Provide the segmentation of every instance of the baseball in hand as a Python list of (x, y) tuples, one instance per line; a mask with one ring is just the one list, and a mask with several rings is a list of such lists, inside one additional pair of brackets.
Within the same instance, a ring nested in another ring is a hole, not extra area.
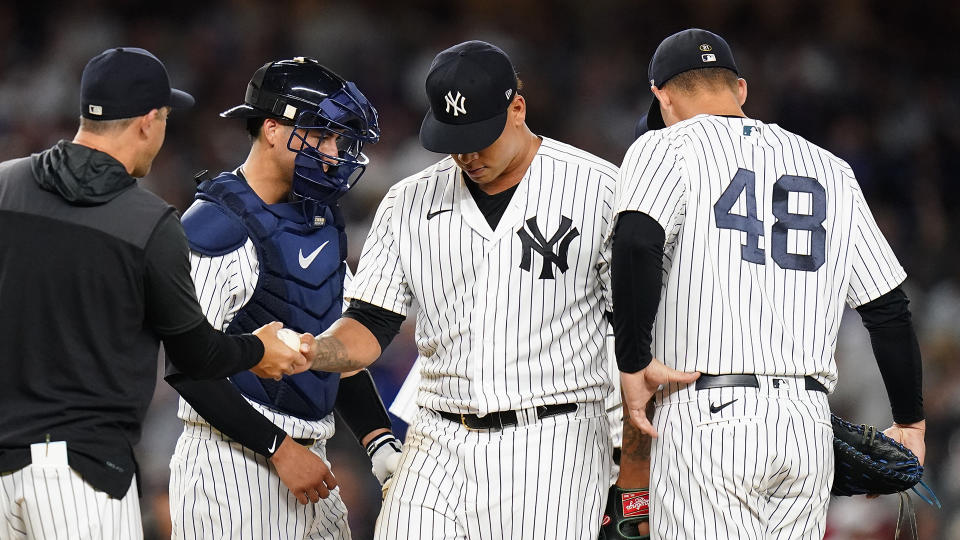
[(289, 347), (295, 351), (299, 351), (300, 347), (300, 334), (288, 328), (282, 328), (277, 331), (277, 337)]

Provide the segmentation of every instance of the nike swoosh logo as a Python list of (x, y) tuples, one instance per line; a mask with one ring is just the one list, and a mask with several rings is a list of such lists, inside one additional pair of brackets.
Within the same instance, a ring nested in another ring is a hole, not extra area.
[(720, 405), (715, 405), (711, 403), (709, 407), (711, 413), (716, 413), (737, 401), (739, 399), (735, 399), (731, 401)]
[(274, 452), (276, 448), (277, 437), (275, 434), (273, 441), (273, 442), (270, 448), (268, 448), (268, 452), (272, 453)]
[(444, 212), (452, 211), (454, 209), (450, 208), (446, 208), (448, 209), (441, 209), (436, 211), (430, 212), (426, 215), (427, 220), (431, 219), (437, 215)]
[(329, 242), (329, 240), (322, 244), (306, 257), (304, 257), (303, 253), (301, 248), (299, 254), (299, 263), (302, 269), (307, 269), (313, 261)]

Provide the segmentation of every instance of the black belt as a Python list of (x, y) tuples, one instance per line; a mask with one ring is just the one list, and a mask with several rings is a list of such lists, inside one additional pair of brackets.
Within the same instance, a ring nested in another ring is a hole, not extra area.
[(293, 438), (294, 442), (307, 447), (312, 447), (316, 443), (317, 439), (309, 438)]
[[(471, 430), (500, 429), (518, 424), (518, 416), (516, 411), (510, 410), (506, 411), (493, 412), (483, 416), (478, 416), (474, 414), (462, 414), (439, 411), (434, 411), (442, 417), (453, 422), (459, 423)], [(568, 404), (547, 405), (536, 407), (536, 414), (538, 419), (576, 411), (579, 406), (575, 403), (566, 403)]]
[[(712, 388), (731, 387), (748, 387), (759, 388), (759, 382), (757, 376), (753, 374), (739, 374), (715, 375), (701, 374), (696, 381), (696, 390), (700, 390)], [(828, 392), (825, 386), (812, 376), (803, 376), (804, 382), (805, 390), (826, 393)], [(771, 381), (774, 388), (780, 388), (782, 384), (787, 384), (788, 378), (783, 378), (771, 377)]]

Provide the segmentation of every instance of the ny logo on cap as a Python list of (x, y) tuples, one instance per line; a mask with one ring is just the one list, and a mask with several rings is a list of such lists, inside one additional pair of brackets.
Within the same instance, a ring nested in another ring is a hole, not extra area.
[(465, 97), (458, 91), (455, 98), (452, 94), (452, 91), (448, 91), (444, 99), (445, 99), (446, 107), (445, 112), (449, 114), (452, 106), (453, 111), (452, 112), (454, 117), (457, 117), (460, 113), (466, 115), (467, 112), (465, 108)]

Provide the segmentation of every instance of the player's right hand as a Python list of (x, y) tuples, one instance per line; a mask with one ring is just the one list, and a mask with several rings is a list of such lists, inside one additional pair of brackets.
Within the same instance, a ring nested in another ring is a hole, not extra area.
[(270, 459), (283, 483), (297, 499), (302, 504), (315, 503), (328, 497), (331, 490), (337, 487), (336, 479), (324, 461), (309, 449), (301, 445), (287, 435)]
[(310, 366), (306, 358), (298, 351), (292, 349), (277, 336), (277, 331), (283, 327), (282, 323), (276, 322), (271, 322), (253, 332), (261, 341), (264, 346), (264, 354), (260, 362), (249, 370), (260, 377), (280, 380), (283, 375), (290, 375), (306, 371)]
[(665, 365), (654, 357), (645, 368), (635, 373), (620, 372), (623, 406), (631, 421), (640, 431), (652, 437), (657, 437), (658, 433), (647, 417), (646, 412), (647, 404), (661, 385), (671, 383), (679, 383), (688, 384), (694, 382), (699, 376), (699, 372), (681, 372)]

